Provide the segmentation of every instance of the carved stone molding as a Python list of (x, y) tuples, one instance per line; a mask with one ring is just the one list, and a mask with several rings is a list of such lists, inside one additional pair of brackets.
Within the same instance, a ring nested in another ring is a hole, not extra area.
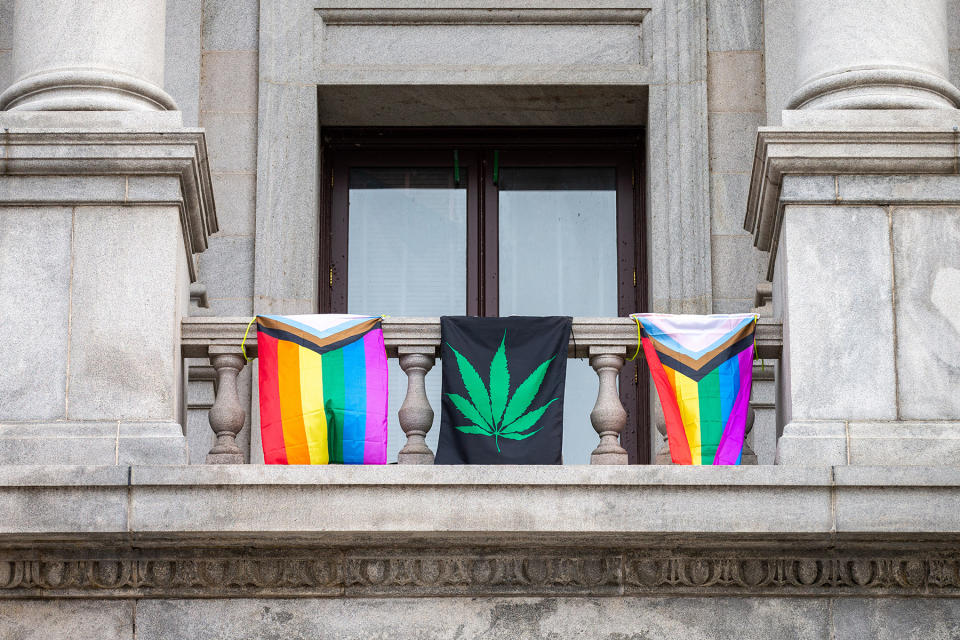
[(433, 550), (346, 550), (298, 547), (287, 549), (128, 549), (91, 553), (10, 550), (0, 553), (0, 598), (47, 597), (141, 598), (146, 597), (321, 597), (550, 596), (688, 595), (705, 596), (874, 596), (883, 595), (960, 597), (960, 549), (921, 551), (780, 552), (766, 551), (704, 553), (658, 549), (633, 549), (621, 551), (513, 549), (504, 551), (468, 550), (441, 552)]

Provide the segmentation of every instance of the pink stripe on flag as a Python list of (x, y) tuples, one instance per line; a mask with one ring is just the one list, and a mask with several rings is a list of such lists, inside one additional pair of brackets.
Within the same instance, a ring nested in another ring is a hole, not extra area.
[(364, 338), (367, 385), (366, 427), (363, 464), (386, 464), (387, 450), (388, 377), (387, 363), (382, 329), (376, 329), (367, 333)]
[(745, 434), (746, 415), (748, 411), (752, 380), (753, 352), (753, 345), (750, 345), (736, 356), (738, 359), (740, 382), (738, 394), (728, 419), (714, 458), (714, 465), (737, 465), (742, 451)]

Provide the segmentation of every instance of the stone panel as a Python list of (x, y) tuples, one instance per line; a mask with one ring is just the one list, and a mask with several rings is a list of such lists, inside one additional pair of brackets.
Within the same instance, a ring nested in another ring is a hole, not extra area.
[(253, 237), (220, 237), (211, 239), (209, 248), (200, 256), (199, 263), (200, 280), (207, 284), (207, 292), (210, 300), (228, 298), (240, 298), (249, 299), (253, 293), (253, 253)]
[(782, 236), (786, 241), (784, 261), (788, 294), (785, 302), (791, 326), (783, 349), (790, 351), (790, 390), (793, 420), (824, 419), (895, 419), (896, 411), (893, 341), (892, 274), (887, 211), (876, 207), (787, 206), (784, 216)]
[(898, 208), (893, 210), (893, 238), (895, 265), (899, 417), (908, 420), (960, 419), (960, 294), (960, 208)]
[(213, 50), (256, 50), (258, 45), (259, 0), (203, 0), (203, 49), (208, 51)]
[(41, 601), (33, 600), (11, 601), (0, 601), (0, 637), (9, 640), (59, 640), (68, 638), (106, 640), (134, 640), (134, 611), (136, 603), (129, 601), (79, 600), (55, 600)]
[(217, 600), (140, 600), (136, 612), (137, 640), (159, 640), (174, 636), (202, 640), (210, 640), (228, 637), (241, 640), (264, 638), (366, 640), (370, 638), (415, 637), (421, 640), (457, 638), (494, 640), (575, 638), (633, 639), (682, 638), (687, 640), (792, 638), (799, 640), (826, 640), (829, 636), (827, 599), (719, 598), (475, 598), (471, 599), (431, 598), (385, 600), (381, 599)]
[(257, 86), (258, 52), (254, 51), (208, 51), (203, 53), (200, 100), (200, 111), (234, 112), (252, 113), (257, 110)]
[(750, 178), (749, 174), (743, 173), (711, 173), (711, 233), (715, 235), (743, 235), (743, 221), (749, 188)]
[(794, 41), (796, 28), (793, 20), (793, 0), (763, 0), (763, 25), (765, 82), (767, 125), (776, 126), (781, 123), (781, 112), (795, 87), (795, 69), (796, 47)]
[(0, 49), (0, 91), (4, 90), (13, 82), (12, 73), (12, 51), (8, 50)]
[(713, 112), (762, 112), (765, 107), (765, 93), (762, 51), (731, 51), (729, 52), (712, 52), (708, 54), (708, 111)]
[[(316, 313), (318, 246), (316, 191), (318, 133), (316, 129), (317, 115), (317, 96), (315, 87), (282, 85), (261, 81), (260, 90), (259, 133), (262, 148), (267, 154), (258, 159), (257, 210), (255, 309), (258, 313)], [(297, 229), (297, 234), (290, 235), (290, 229)]]
[(178, 419), (175, 393), (179, 361), (172, 328), (177, 320), (177, 281), (186, 276), (177, 270), (183, 249), (178, 210), (174, 207), (77, 207), (75, 224), (68, 417), (74, 419)]
[(197, 127), (199, 120), (200, 68), (201, 62), (202, 0), (166, 0), (165, 72), (164, 88), (174, 99), (182, 114), (184, 127)]
[(756, 142), (757, 128), (764, 124), (764, 114), (749, 112), (744, 113), (736, 112), (734, 113), (709, 113), (709, 122), (710, 170), (714, 172), (735, 173), (744, 173), (750, 171), (753, 163)]
[(72, 216), (72, 209), (64, 207), (0, 208), (0, 323), (7, 336), (4, 348), (5, 366), (0, 367), (0, 420), (48, 420), (65, 416), (68, 319), (70, 296), (69, 286)]
[[(201, 125), (206, 131), (210, 167), (212, 172), (254, 172), (257, 167), (257, 115), (252, 113), (228, 113), (206, 112), (201, 114)], [(311, 152), (316, 156), (316, 149)]]
[(234, 236), (253, 236), (255, 228), (256, 175), (252, 173), (235, 174), (227, 173), (213, 173), (212, 179), (217, 209), (217, 216), (220, 230), (217, 237)]
[(334, 65), (515, 65), (519, 64), (550, 65), (636, 65), (642, 64), (640, 28), (635, 25), (475, 25), (328, 25), (323, 30), (322, 63)]
[(711, 252), (713, 275), (713, 294), (715, 298), (731, 298), (750, 299), (756, 290), (757, 284), (765, 279), (767, 260), (766, 254), (755, 249), (753, 245), (753, 239), (747, 234), (732, 236), (713, 235)]
[(709, 0), (707, 4), (708, 8), (708, 51), (729, 51), (760, 50), (763, 45), (763, 0)]
[(13, 46), (13, 10), (14, 0), (0, 0), (0, 49), (10, 50)]

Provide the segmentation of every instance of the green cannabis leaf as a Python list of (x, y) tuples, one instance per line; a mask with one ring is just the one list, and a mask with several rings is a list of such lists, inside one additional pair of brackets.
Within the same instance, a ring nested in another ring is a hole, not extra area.
[(448, 343), (455, 356), (459, 372), (469, 399), (457, 394), (447, 393), (448, 397), (470, 425), (456, 426), (457, 430), (468, 434), (494, 437), (498, 453), (501, 451), (498, 439), (523, 440), (537, 433), (540, 429), (531, 431), (548, 408), (557, 398), (552, 399), (546, 404), (534, 410), (526, 412), (542, 385), (547, 369), (555, 357), (550, 358), (539, 365), (516, 389), (510, 398), (510, 379), (509, 366), (505, 348), (506, 332), (491, 362), (489, 377), (489, 391), (473, 365), (461, 354)]

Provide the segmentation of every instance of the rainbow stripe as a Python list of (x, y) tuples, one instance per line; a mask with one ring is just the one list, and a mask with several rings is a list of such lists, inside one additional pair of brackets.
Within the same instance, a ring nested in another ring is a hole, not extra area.
[(752, 381), (753, 342), (757, 316), (752, 314), (696, 315), (636, 314), (632, 316), (638, 323), (643, 349), (664, 411), (668, 441), (674, 464), (711, 465), (740, 464)]
[(265, 464), (386, 464), (388, 372), (380, 318), (348, 315), (311, 315), (307, 316), (258, 316), (259, 391), (262, 441)]

